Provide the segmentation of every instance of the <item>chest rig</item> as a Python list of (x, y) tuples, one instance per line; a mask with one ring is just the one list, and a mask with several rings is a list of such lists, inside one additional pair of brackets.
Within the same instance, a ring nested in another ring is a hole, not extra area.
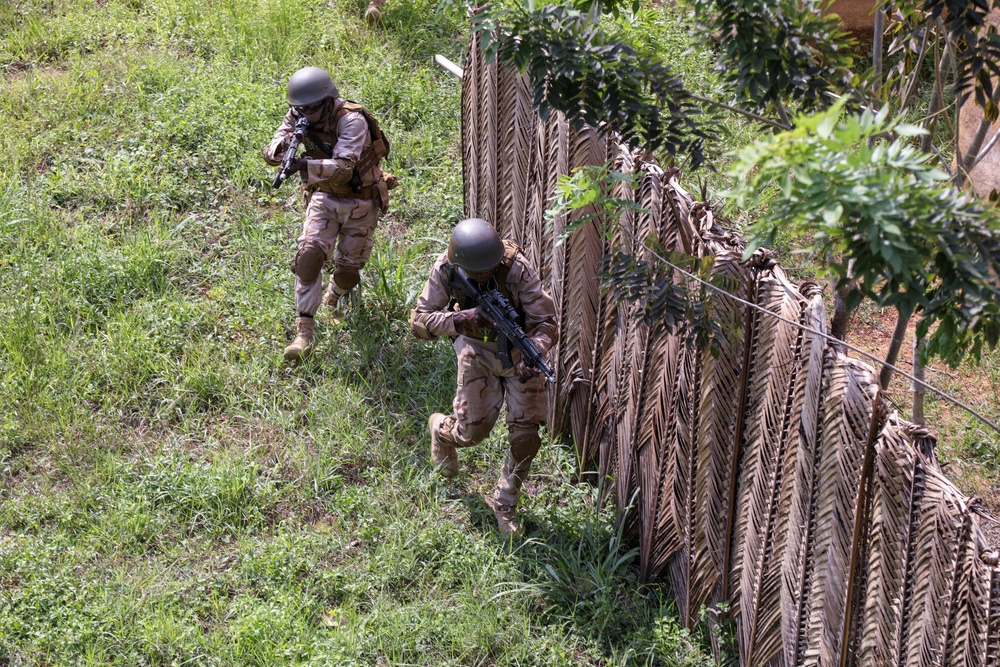
[(389, 139), (381, 129), (376, 118), (360, 104), (345, 100), (338, 110), (321, 124), (310, 126), (303, 138), (303, 144), (306, 150), (306, 156), (312, 159), (330, 159), (338, 138), (338, 125), (341, 118), (350, 112), (359, 113), (365, 118), (369, 131), (370, 144), (364, 147), (353, 169), (351, 179), (346, 185), (338, 186), (321, 182), (307, 186), (307, 190), (327, 192), (339, 196), (366, 199), (377, 199), (381, 208), (385, 210), (388, 206), (388, 189), (379, 166), (381, 160), (388, 156), (390, 149)]
[[(488, 282), (487, 287), (497, 289), (511, 304), (515, 303), (507, 284), (507, 278), (516, 260), (516, 256), (520, 249), (513, 241), (503, 240), (504, 252), (498, 267)], [(496, 339), (494, 327), (476, 327), (465, 325), (461, 334), (484, 341), (492, 341)], [(451, 299), (448, 310), (464, 310), (476, 307), (476, 303), (463, 292), (450, 292)], [(518, 308), (518, 324), (523, 327), (525, 318), (523, 313)], [(450, 281), (450, 272), (455, 270), (453, 266), (449, 266), (449, 283)]]

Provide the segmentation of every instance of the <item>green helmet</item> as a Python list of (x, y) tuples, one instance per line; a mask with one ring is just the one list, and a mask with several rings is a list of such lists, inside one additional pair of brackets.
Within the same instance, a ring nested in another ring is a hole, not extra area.
[(314, 104), (328, 98), (336, 98), (340, 96), (337, 87), (327, 72), (320, 68), (310, 66), (299, 69), (290, 77), (287, 88), (288, 92), (288, 104), (293, 107), (306, 106)]
[(486, 221), (479, 218), (471, 218), (462, 221), (456, 225), (451, 234), (448, 251), (448, 258), (451, 263), (464, 269), (468, 272), (481, 272), (490, 270), (496, 267), (502, 259), (504, 254), (504, 245), (495, 228)]

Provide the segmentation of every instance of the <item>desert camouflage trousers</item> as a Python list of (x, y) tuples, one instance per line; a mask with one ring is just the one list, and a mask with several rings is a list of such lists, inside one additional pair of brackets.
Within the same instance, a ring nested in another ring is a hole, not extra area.
[[(319, 246), (324, 254), (323, 261), (325, 265), (333, 256), (334, 265), (332, 273), (337, 284), (350, 288), (357, 284), (360, 269), (365, 265), (371, 254), (379, 211), (373, 200), (340, 198), (323, 192), (314, 192), (308, 202), (303, 229), (297, 240), (300, 250), (307, 243), (313, 243)], [(298, 312), (313, 316), (320, 306), (323, 290), (322, 274), (308, 283), (296, 274), (295, 287), (295, 306)]]
[(547, 410), (547, 384), (542, 376), (520, 383), (514, 368), (503, 369), (494, 344), (490, 345), (465, 336), (458, 336), (454, 342), (458, 363), (457, 386), (452, 413), (439, 423), (437, 434), (441, 441), (461, 448), (476, 445), (489, 435), (499, 416), (502, 405), (506, 399), (509, 446), (497, 486), (495, 498), (502, 505), (515, 506), (519, 500), (522, 483), (527, 477), (533, 460), (541, 444), (538, 427), (545, 417)]

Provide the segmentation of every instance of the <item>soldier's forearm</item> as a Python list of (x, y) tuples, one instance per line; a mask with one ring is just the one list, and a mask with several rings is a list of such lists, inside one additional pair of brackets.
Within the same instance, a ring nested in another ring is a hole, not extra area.
[(453, 317), (454, 313), (442, 311), (426, 312), (419, 312), (414, 310), (411, 315), (410, 325), (413, 332), (420, 338), (427, 340), (434, 337), (442, 337), (453, 336), (457, 334)]
[(335, 158), (319, 160), (309, 160), (305, 181), (308, 184), (324, 181), (329, 181), (336, 185), (344, 185), (349, 182), (353, 174), (354, 162), (346, 158)]
[(292, 131), (281, 128), (267, 145), (263, 148), (263, 159), (271, 166), (277, 166), (280, 164), (288, 145), (288, 138)]

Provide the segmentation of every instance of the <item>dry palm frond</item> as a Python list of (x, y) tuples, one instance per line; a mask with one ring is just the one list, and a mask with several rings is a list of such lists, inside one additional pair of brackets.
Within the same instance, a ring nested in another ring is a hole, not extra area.
[[(550, 115), (546, 123), (546, 130), (548, 134), (545, 162), (543, 206), (549, 202), (555, 190), (558, 178), (569, 174), (570, 128), (562, 113), (555, 113)], [(552, 294), (553, 286), (553, 271), (561, 269), (561, 265), (557, 268), (553, 253), (556, 229), (560, 232), (566, 227), (565, 213), (552, 219), (552, 229), (542, 231), (540, 238), (542, 242), (541, 252), (543, 259), (541, 263), (541, 277), (546, 288)], [(557, 313), (561, 308), (557, 301), (556, 305)]]
[(990, 583), (988, 603), (988, 621), (986, 647), (986, 667), (995, 667), (1000, 666), (1000, 565), (998, 565), (998, 554), (995, 550), (988, 553), (984, 553), (983, 557), (990, 569)]
[(462, 142), (464, 201), (464, 210), (466, 218), (478, 215), (479, 209), (478, 191), (480, 147), (479, 130), (479, 112), (480, 100), (479, 83), (483, 66), (479, 33), (473, 33), (465, 59), (461, 101), (462, 105)]
[(902, 603), (905, 611), (900, 640), (902, 665), (938, 665), (944, 656), (948, 614), (951, 601), (952, 581), (958, 558), (958, 546), (965, 524), (963, 517), (968, 511), (964, 499), (951, 483), (925, 459), (918, 456), (918, 467), (921, 473), (915, 476), (919, 483), (919, 491), (913, 501), (912, 537), (906, 571)]
[[(709, 350), (701, 350), (702, 378), (699, 411), (700, 415), (697, 439), (697, 457), (691, 508), (691, 551), (689, 608), (695, 610), (719, 600), (726, 552), (726, 528), (728, 511), (728, 480), (732, 467), (732, 442), (738, 407), (742, 359), (744, 306), (714, 292), (711, 297), (713, 314), (723, 324), (718, 357)], [(711, 271), (716, 274), (726, 276), (733, 285), (742, 286), (735, 294), (745, 299), (746, 272), (740, 262), (741, 251), (714, 242), (710, 250), (716, 259)]]
[[(774, 424), (775, 432), (763, 436), (762, 442), (773, 441), (764, 447), (774, 453), (774, 463), (770, 471), (767, 512), (760, 538), (756, 582), (750, 581), (755, 602), (752, 608), (751, 630), (746, 650), (749, 664), (782, 664), (786, 657), (786, 640), (793, 625), (789, 621), (786, 584), (786, 566), (788, 553), (797, 551), (801, 544), (800, 524), (793, 525), (790, 516), (792, 507), (798, 498), (801, 468), (798, 458), (801, 453), (802, 398), (817, 380), (816, 375), (821, 369), (822, 344), (815, 335), (808, 335), (804, 329), (797, 328), (778, 334), (793, 345), (788, 362), (792, 367), (787, 373), (776, 363), (770, 382), (780, 382), (772, 387), (774, 396), (783, 402), (780, 413), (776, 409), (764, 423), (780, 416), (781, 424)], [(822, 297), (820, 287), (814, 283), (805, 283), (798, 289), (802, 296), (789, 295), (790, 285), (784, 284), (785, 299), (792, 298), (799, 302), (799, 322), (806, 326), (814, 325), (817, 317), (822, 317)], [(748, 567), (743, 572), (745, 582)]]
[[(758, 309), (747, 308), (744, 320), (743, 335), (743, 354), (737, 399), (736, 421), (733, 436), (732, 464), (728, 484), (724, 561), (722, 587), (722, 598), (731, 601), (733, 618), (741, 616), (739, 592), (740, 571), (739, 558), (742, 534), (737, 528), (740, 511), (739, 506), (741, 469), (745, 458), (746, 425), (750, 402), (750, 393), (757, 364), (755, 353), (758, 328), (761, 324), (762, 314)], [(763, 282), (771, 275), (767, 269), (762, 270), (758, 262), (754, 261), (748, 267), (747, 284), (747, 300), (752, 303), (759, 301)]]
[[(728, 420), (731, 427), (737, 411), (740, 354), (735, 360), (731, 357), (715, 357), (710, 350), (697, 348), (695, 332), (689, 329), (680, 345), (682, 359), (677, 368), (672, 397), (676, 423), (667, 427), (668, 438), (662, 444), (657, 544), (651, 549), (653, 574), (668, 564), (669, 579), (678, 598), (679, 612), (687, 625), (697, 625), (699, 611), (713, 596), (721, 579), (728, 508), (728, 485), (724, 482), (731, 469), (732, 431), (720, 432), (713, 427)], [(692, 231), (699, 227), (692, 214), (709, 229), (714, 219), (709, 208), (693, 202), (672, 176), (664, 187), (663, 226), (659, 241), (676, 250), (692, 250)], [(729, 322), (720, 348), (728, 351), (742, 343), (739, 333), (743, 307), (713, 292), (709, 293), (692, 280), (684, 279), (688, 293), (714, 305), (713, 317)], [(723, 235), (696, 245), (722, 258), (711, 267), (714, 274), (728, 276), (735, 285), (742, 282), (743, 270), (738, 261), (740, 256)], [(715, 544), (717, 560), (708, 555), (710, 539)], [(707, 516), (701, 512), (709, 505), (718, 512)], [(719, 385), (720, 375), (729, 379)]]
[[(563, 267), (564, 244), (555, 242), (565, 229), (566, 219), (565, 213), (553, 217), (550, 228), (542, 230), (540, 251), (542, 256), (539, 274), (545, 288), (553, 298), (557, 315), (562, 312), (563, 291), (559, 288), (563, 278)], [(569, 174), (570, 128), (561, 113), (551, 115), (547, 124), (549, 133), (548, 152), (546, 159), (546, 173), (545, 200), (549, 201), (554, 193), (558, 178)], [(556, 432), (562, 432), (565, 423), (556, 423), (562, 420), (565, 408), (558, 391), (549, 391), (549, 407), (547, 421)]]
[(530, 85), (526, 75), (519, 74), (507, 65), (501, 69), (498, 85), (499, 111), (498, 123), (500, 138), (498, 172), (497, 213), (496, 226), (502, 235), (522, 244), (522, 220), (528, 193), (529, 162), (531, 158), (532, 132), (537, 116), (531, 106)]
[[(632, 471), (632, 456), (621, 440), (629, 442), (630, 425), (624, 422), (626, 408), (629, 399), (628, 382), (631, 372), (631, 332), (633, 324), (630, 305), (614, 302), (610, 293), (603, 298), (610, 300), (608, 315), (610, 323), (614, 323), (611, 333), (610, 354), (605, 365), (607, 375), (606, 379), (608, 413), (605, 437), (601, 441), (601, 463), (602, 479), (610, 475), (614, 480), (614, 488), (607, 490), (614, 499), (616, 508), (620, 510), (626, 507), (636, 486)], [(620, 222), (620, 233), (611, 239), (612, 247), (626, 247), (635, 223), (633, 216), (625, 215)]]
[(616, 330), (612, 349), (608, 380), (610, 412), (608, 419), (607, 445), (611, 448), (606, 457), (608, 473), (614, 480), (613, 495), (616, 509), (621, 512), (627, 506), (636, 487), (636, 482), (633, 473), (633, 455), (630, 445), (631, 424), (627, 421), (626, 410), (629, 399), (629, 379), (631, 375), (633, 347), (630, 342), (631, 323), (627, 306), (619, 303), (616, 308), (618, 315), (617, 319), (621, 324)]
[(547, 175), (548, 135), (548, 124), (536, 121), (531, 139), (531, 152), (528, 164), (528, 176), (525, 206), (520, 222), (522, 231), (519, 240), (522, 249), (530, 263), (541, 273), (543, 264), (548, 259), (543, 253), (543, 242), (542, 237), (544, 230), (548, 179)]
[[(629, 370), (625, 408), (625, 428), (619, 428), (620, 450), (629, 449), (639, 468), (633, 472), (640, 490), (638, 514), (640, 521), (640, 553), (650, 533), (650, 518), (656, 512), (648, 507), (650, 502), (655, 503), (655, 492), (658, 463), (654, 458), (657, 452), (649, 450), (642, 445), (649, 443), (648, 424), (644, 429), (643, 418), (647, 388), (646, 377), (649, 366), (661, 358), (661, 354), (656, 352), (651, 355), (648, 346), (650, 342), (650, 328), (634, 305), (630, 307), (630, 315), (634, 321), (630, 326), (631, 332), (628, 341), (631, 351), (631, 365)], [(633, 238), (644, 239), (651, 229), (655, 230), (658, 219), (657, 214), (662, 193), (661, 171), (654, 166), (642, 164), (642, 172), (636, 194), (636, 200), (643, 210), (635, 217), (635, 227), (632, 231)], [(645, 460), (641, 465), (638, 459), (641, 450)], [(634, 248), (637, 253), (646, 252), (638, 248)]]
[[(620, 510), (626, 507), (639, 483), (639, 471), (635, 468), (638, 443), (637, 436), (641, 426), (641, 419), (646, 387), (644, 379), (647, 366), (647, 347), (649, 328), (637, 311), (637, 306), (623, 304), (619, 319), (627, 324), (619, 330), (621, 334), (620, 340), (625, 349), (625, 365), (618, 382), (618, 405), (617, 440), (618, 446), (617, 505)], [(640, 213), (628, 220), (635, 225), (624, 235), (622, 249), (626, 252), (641, 253), (641, 246), (633, 245), (626, 239), (643, 239), (649, 231), (652, 217), (650, 212), (656, 210), (662, 194), (661, 170), (653, 164), (641, 163), (636, 200), (646, 213)], [(631, 528), (638, 529), (640, 524), (636, 522)], [(644, 498), (639, 498), (640, 504), (648, 501)], [(643, 516), (641, 505), (638, 514)]]
[(865, 597), (858, 664), (897, 664), (899, 652), (897, 642), (902, 612), (900, 601), (902, 595), (906, 548), (910, 535), (910, 500), (916, 455), (899, 426), (899, 418), (894, 416), (883, 429), (876, 443), (875, 472), (873, 482), (870, 538), (868, 552), (868, 578)]
[[(751, 344), (755, 367), (749, 398), (740, 486), (740, 511), (736, 527), (736, 543), (735, 562), (740, 574), (738, 592), (741, 616), (738, 626), (744, 652), (753, 647), (754, 628), (757, 615), (758, 595), (766, 555), (770, 550), (781, 467), (794, 387), (799, 365), (797, 356), (801, 345), (801, 329), (772, 318), (764, 318), (757, 327)], [(798, 321), (801, 310), (797, 291), (792, 287), (780, 269), (774, 268), (770, 276), (761, 277), (759, 302), (762, 307), (792, 321)], [(749, 664), (749, 654), (743, 653), (744, 664)]]
[(698, 399), (700, 395), (701, 373), (698, 350), (693, 335), (687, 334), (676, 344), (681, 358), (673, 370), (674, 381), (663, 386), (671, 388), (670, 401), (675, 418), (666, 426), (669, 437), (659, 444), (661, 465), (659, 500), (657, 507), (657, 543), (651, 549), (651, 572), (657, 572), (669, 563), (668, 576), (677, 599), (679, 612), (686, 623), (690, 622), (690, 525), (692, 521), (690, 501), (693, 472), (697, 459), (695, 442), (699, 423)]
[[(677, 507), (663, 495), (672, 496), (672, 484), (667, 470), (669, 463), (661, 457), (677, 452), (677, 433), (688, 416), (680, 414), (682, 409), (678, 404), (678, 392), (687, 389), (687, 378), (683, 369), (690, 366), (689, 354), (682, 349), (684, 344), (677, 336), (670, 335), (649, 341), (650, 347), (646, 351), (648, 365), (644, 379), (643, 394), (648, 397), (644, 402), (639, 429), (636, 434), (637, 461), (640, 467), (638, 475), (641, 492), (640, 580), (647, 581), (657, 576), (669, 557), (683, 546), (682, 518), (675, 514)], [(674, 589), (680, 600), (685, 597), (683, 591)]]
[[(571, 431), (575, 442), (584, 444), (591, 382), (593, 378), (594, 349), (597, 341), (601, 293), (597, 275), (601, 259), (604, 253), (603, 221), (592, 217), (583, 222), (567, 236), (562, 244), (565, 248), (561, 303), (560, 334), (557, 380), (557, 390), (563, 403), (569, 408)], [(605, 137), (592, 130), (572, 133), (570, 160), (570, 170), (583, 166), (603, 165), (607, 158), (607, 142)], [(571, 221), (576, 222), (582, 216), (595, 214), (591, 208), (574, 212)], [(577, 461), (581, 471), (584, 465), (583, 453), (578, 444)]]
[[(784, 665), (799, 665), (798, 651), (804, 594), (803, 590), (807, 548), (811, 534), (809, 530), (814, 488), (817, 442), (822, 415), (821, 411), (824, 364), (827, 342), (821, 336), (805, 331), (802, 340), (800, 379), (792, 403), (792, 418), (799, 431), (792, 443), (795, 449), (788, 454), (793, 467), (789, 473), (786, 548), (782, 558), (781, 623), (785, 654)], [(802, 324), (823, 334), (826, 330), (826, 315), (821, 294), (804, 287), (802, 292), (808, 299), (802, 314)]]
[(697, 227), (692, 219), (691, 210), (694, 203), (693, 197), (681, 187), (678, 177), (678, 171), (674, 169), (664, 175), (664, 197), (662, 207), (662, 220), (659, 231), (659, 239), (662, 246), (668, 248), (691, 255), (699, 254), (699, 243), (691, 238), (697, 235)]
[(499, 103), (498, 96), (498, 66), (496, 60), (480, 69), (480, 78), (477, 88), (479, 99), (479, 142), (478, 203), (478, 216), (495, 225), (497, 224), (497, 192), (499, 145), (498, 118)]
[[(678, 405), (678, 390), (688, 390), (687, 381), (674, 382), (682, 366), (692, 366), (686, 355), (679, 359), (682, 344), (674, 333), (655, 334), (643, 323), (637, 330), (642, 334), (635, 338), (637, 357), (643, 360), (641, 375), (636, 376), (630, 399), (635, 406), (636, 428), (633, 435), (639, 469), (637, 474), (640, 491), (640, 578), (646, 580), (656, 575), (683, 540), (683, 524), (669, 520), (671, 513), (662, 512), (661, 499), (664, 493), (672, 493), (672, 484), (663, 478), (668, 474), (665, 454), (679, 452), (678, 442), (689, 440), (690, 431), (684, 436), (679, 436), (690, 417), (688, 406)], [(635, 216), (637, 242), (648, 238), (663, 238), (664, 230), (670, 224), (663, 215), (663, 200), (671, 195), (666, 192), (662, 171), (644, 167), (635, 198), (642, 210)], [(637, 248), (640, 257), (647, 261), (653, 261), (650, 251)], [(679, 598), (684, 598), (684, 591), (676, 590)]]
[[(606, 480), (615, 468), (614, 460), (616, 449), (613, 444), (611, 415), (616, 411), (618, 396), (616, 389), (617, 366), (615, 362), (616, 332), (619, 326), (619, 308), (610, 292), (601, 295), (599, 323), (600, 328), (598, 343), (595, 347), (595, 375), (591, 388), (589, 403), (591, 411), (584, 446), (585, 458), (589, 458), (589, 452), (596, 451), (598, 456), (598, 472), (601, 480)], [(630, 151), (622, 144), (612, 144), (609, 148), (609, 156), (614, 169), (624, 173), (633, 173), (634, 163)], [(625, 212), (617, 225), (612, 226), (612, 235), (605, 243), (605, 250), (620, 246), (622, 239), (622, 227), (633, 228), (632, 212)], [(633, 202), (635, 194), (629, 184), (623, 181), (617, 185), (611, 196)]]
[(990, 566), (983, 559), (985, 543), (976, 519), (971, 512), (965, 516), (963, 543), (959, 544), (960, 554), (953, 581), (952, 600), (948, 626), (949, 630), (944, 650), (947, 665), (958, 667), (986, 667), (986, 658), (990, 582), (991, 576)]
[(854, 527), (854, 519), (865, 447), (868, 441), (878, 384), (870, 368), (838, 353), (826, 373), (829, 380), (825, 391), (822, 429), (814, 496), (811, 541), (809, 548), (812, 569), (808, 588), (804, 590), (806, 621), (804, 664), (832, 664), (839, 659), (844, 619), (849, 607), (848, 594)]

